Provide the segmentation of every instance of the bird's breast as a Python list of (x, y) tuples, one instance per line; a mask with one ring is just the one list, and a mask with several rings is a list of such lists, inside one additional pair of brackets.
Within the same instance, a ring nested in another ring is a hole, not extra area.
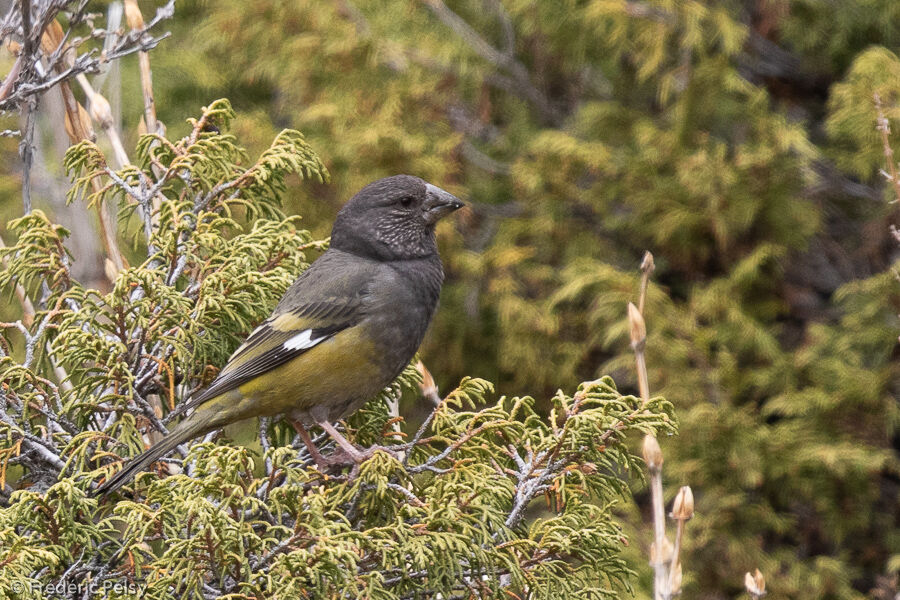
[(369, 299), (370, 307), (363, 325), (381, 350), (381, 360), (389, 364), (388, 370), (396, 376), (408, 364), (421, 344), (437, 305), (443, 277), (440, 261), (435, 257), (431, 259), (407, 261), (391, 266), (390, 276), (381, 277), (372, 287)]

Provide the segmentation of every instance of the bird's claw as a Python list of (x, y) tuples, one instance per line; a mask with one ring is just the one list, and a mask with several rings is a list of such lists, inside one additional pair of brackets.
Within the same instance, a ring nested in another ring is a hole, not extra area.
[(400, 453), (396, 450), (388, 446), (374, 445), (360, 452), (364, 460), (367, 460), (373, 457), (376, 452), (380, 451), (385, 453), (397, 460), (401, 459)]
[(336, 467), (343, 467), (352, 466), (351, 475), (357, 474), (360, 465), (374, 456), (376, 452), (381, 451), (398, 460), (400, 459), (399, 453), (390, 447), (378, 445), (376, 445), (363, 449), (356, 449), (354, 453), (349, 452), (343, 448), (338, 448), (332, 453), (327, 456), (320, 456), (321, 460), (316, 461), (320, 469), (324, 471)]

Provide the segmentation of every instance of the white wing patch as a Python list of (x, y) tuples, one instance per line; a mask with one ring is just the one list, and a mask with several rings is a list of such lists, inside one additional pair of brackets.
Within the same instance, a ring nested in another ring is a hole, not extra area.
[(327, 336), (312, 338), (312, 330), (307, 329), (292, 337), (283, 343), (283, 348), (290, 350), (298, 350), (311, 348), (324, 340)]

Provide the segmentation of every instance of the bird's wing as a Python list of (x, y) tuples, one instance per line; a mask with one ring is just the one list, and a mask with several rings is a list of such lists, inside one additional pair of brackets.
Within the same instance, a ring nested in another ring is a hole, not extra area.
[(234, 353), (211, 385), (190, 400), (185, 409), (191, 409), (206, 401), (236, 388), (250, 380), (288, 361), (361, 321), (365, 315), (365, 300), (373, 273), (363, 266), (342, 264), (323, 255), (291, 287), (271, 317), (258, 326)]

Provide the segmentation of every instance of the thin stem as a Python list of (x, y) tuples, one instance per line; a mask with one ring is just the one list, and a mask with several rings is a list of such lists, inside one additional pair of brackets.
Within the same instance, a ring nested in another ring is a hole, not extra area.
[[(671, 573), (667, 573), (664, 500), (662, 481), (662, 456), (655, 438), (648, 441), (652, 442), (653, 453), (660, 455), (652, 461), (647, 460), (649, 472), (654, 529), (654, 540), (655, 553), (651, 562), (654, 569), (654, 596), (656, 600), (668, 600), (667, 586)], [(652, 254), (646, 251), (641, 266), (642, 277), (638, 306), (628, 303), (628, 315), (630, 326), (631, 345), (634, 352), (639, 390), (643, 406), (647, 405), (650, 399), (649, 384), (645, 357), (646, 335), (646, 327), (643, 312), (650, 275), (655, 268)], [(645, 450), (649, 447), (645, 440)]]
[(75, 77), (87, 97), (91, 117), (105, 132), (109, 140), (120, 168), (131, 164), (118, 131), (114, 125), (111, 111), (108, 103), (105, 98), (96, 91), (82, 72)]
[[(147, 132), (151, 134), (159, 133), (160, 129), (156, 114), (149, 51), (142, 50), (138, 53), (141, 82), (141, 89), (144, 101), (144, 121)], [(125, 8), (126, 18), (132, 31), (142, 31), (145, 27), (143, 17), (136, 0), (125, 0)], [(150, 220), (154, 228), (158, 225), (158, 215), (161, 205), (162, 199), (161, 195), (154, 195), (151, 200), (152, 210), (147, 209), (150, 213)]]
[(654, 587), (656, 600), (663, 600), (665, 587), (667, 582), (665, 553), (666, 551), (665, 520), (661, 465), (650, 469), (650, 478), (651, 500), (653, 513), (655, 554), (653, 565), (655, 576), (655, 582)]
[(644, 319), (641, 313), (634, 304), (629, 303), (627, 308), (630, 327), (631, 346), (635, 354), (636, 368), (638, 379), (639, 390), (644, 406), (650, 401), (648, 376), (644, 351), (646, 344), (646, 327)]
[(643, 258), (640, 269), (642, 273), (640, 292), (638, 306), (638, 310), (643, 316), (644, 312), (645, 302), (650, 277), (655, 269), (655, 265), (653, 255), (648, 251), (646, 251)]
[(20, 51), (10, 71), (0, 87), (0, 101), (4, 100), (9, 94), (17, 81), (24, 62), (24, 53)]
[(676, 534), (672, 558), (670, 564), (669, 575), (666, 584), (665, 593), (667, 597), (671, 597), (675, 591), (675, 579), (677, 575), (677, 567), (679, 564), (681, 547), (685, 522), (682, 518), (676, 521)]
[(31, 97), (23, 103), (24, 133), (19, 145), (19, 152), (23, 163), (22, 184), (23, 210), (24, 214), (29, 214), (32, 210), (31, 187), (31, 173), (33, 162), (34, 150), (33, 141), (34, 137), (35, 121), (36, 97)]
[[(102, 237), (107, 255), (110, 261), (111, 271), (107, 269), (107, 276), (112, 281), (119, 272), (125, 268), (125, 261), (119, 249), (115, 234), (115, 229), (109, 209), (105, 202), (99, 201), (97, 205), (97, 211)], [(59, 87), (65, 109), (71, 128), (71, 140), (73, 144), (90, 139), (92, 133), (85, 130), (81, 115), (82, 108), (75, 98), (68, 81), (61, 81)], [(99, 193), (102, 185), (98, 179), (92, 179), (91, 184), (95, 193)], [(57, 69), (64, 69), (63, 65), (59, 64)]]
[(639, 348), (635, 350), (636, 365), (638, 376), (639, 392), (643, 402), (645, 405), (649, 400), (649, 386), (648, 377), (643, 345), (643, 343)]
[(32, 34), (32, 29), (31, 0), (20, 0), (20, 7), (22, 22), (23, 48), (23, 54), (28, 58), (34, 57), (34, 38)]

